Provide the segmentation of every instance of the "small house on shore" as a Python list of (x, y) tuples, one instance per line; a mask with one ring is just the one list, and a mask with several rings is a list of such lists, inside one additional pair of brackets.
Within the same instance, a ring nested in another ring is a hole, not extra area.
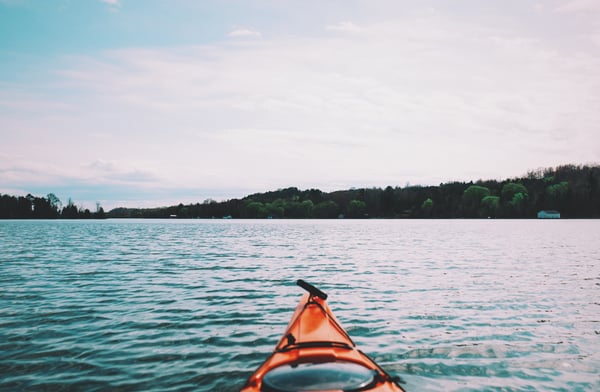
[(537, 218), (540, 219), (560, 219), (560, 212), (553, 210), (542, 210), (537, 213)]

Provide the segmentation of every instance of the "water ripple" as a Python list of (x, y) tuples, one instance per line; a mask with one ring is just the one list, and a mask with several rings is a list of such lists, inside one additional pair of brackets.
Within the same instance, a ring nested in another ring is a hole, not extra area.
[(301, 291), (292, 283), (300, 277), (319, 284), (330, 296), (330, 305), (359, 347), (402, 381), (408, 390), (431, 391), (509, 390), (587, 391), (600, 390), (600, 303), (594, 299), (600, 295), (600, 221), (164, 221), (109, 220), (105, 221), (0, 221), (0, 391), (28, 390), (87, 391), (236, 391), (272, 349), (290, 318)]

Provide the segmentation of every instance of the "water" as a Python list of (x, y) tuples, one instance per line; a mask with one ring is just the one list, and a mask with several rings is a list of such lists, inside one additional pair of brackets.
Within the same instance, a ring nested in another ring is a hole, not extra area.
[(201, 220), (187, 221), (109, 220), (105, 221), (0, 221), (0, 390), (237, 391), (256, 367), (267, 357), (286, 326), (302, 291), (293, 284), (299, 277), (316, 284), (330, 295), (329, 304), (358, 346), (391, 373), (400, 376), (407, 391), (543, 390), (588, 391), (600, 390), (600, 221), (497, 221), (493, 220), (405, 221), (269, 221)]

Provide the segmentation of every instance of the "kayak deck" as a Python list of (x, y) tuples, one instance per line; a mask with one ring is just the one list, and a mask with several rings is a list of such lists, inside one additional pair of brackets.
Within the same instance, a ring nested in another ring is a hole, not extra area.
[(357, 349), (353, 341), (336, 319), (326, 301), (327, 295), (302, 280), (297, 283), (310, 291), (303, 295), (282, 337), (269, 357), (249, 378), (241, 392), (342, 391), (403, 391), (396, 381), (364, 353)]

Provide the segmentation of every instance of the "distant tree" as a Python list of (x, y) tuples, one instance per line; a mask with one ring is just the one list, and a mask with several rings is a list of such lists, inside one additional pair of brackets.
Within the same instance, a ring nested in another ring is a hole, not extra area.
[(34, 197), (33, 202), (33, 212), (32, 217), (38, 219), (52, 219), (57, 218), (58, 214), (57, 210), (52, 206), (48, 199), (39, 197)]
[(434, 204), (433, 200), (430, 198), (426, 198), (421, 205), (421, 209), (424, 217), (431, 217)]
[(290, 218), (303, 218), (307, 217), (303, 214), (302, 203), (296, 201), (292, 201), (286, 204), (284, 213), (285, 217)]
[(394, 190), (391, 186), (387, 186), (381, 195), (381, 199), (382, 211), (384, 217), (390, 217), (394, 215), (394, 204), (395, 204), (394, 200), (395, 194)]
[(78, 217), (78, 213), (79, 213), (78, 209), (73, 202), (71, 198), (69, 198), (68, 201), (67, 206), (63, 207), (63, 208), (61, 212), (61, 218), (68, 219), (75, 219)]
[(527, 194), (525, 194), (520, 192), (515, 194), (514, 194), (512, 199), (509, 203), (509, 205), (512, 209), (512, 211), (518, 215), (522, 215), (526, 207), (527, 199)]
[(357, 199), (365, 202), (365, 211), (368, 216), (380, 216), (384, 215), (384, 209), (382, 203), (384, 191), (381, 188), (373, 187), (374, 188), (364, 189), (362, 198)]
[(47, 199), (51, 206), (58, 212), (62, 206), (62, 203), (60, 199), (53, 193), (49, 193), (48, 195), (47, 193)]
[(348, 206), (346, 213), (346, 217), (351, 218), (363, 218), (365, 217), (366, 209), (366, 204), (364, 201), (358, 200), (351, 200)]
[(98, 219), (105, 219), (106, 217), (105, 212), (103, 208), (100, 203), (101, 202), (96, 202), (96, 210), (94, 214), (93, 213), (93, 218)]
[(485, 196), (481, 201), (481, 206), (484, 217), (490, 217), (495, 218), (499, 216), (500, 210), (500, 197), (496, 196)]
[(312, 201), (314, 205), (321, 203), (323, 200), (323, 193), (321, 190), (315, 189), (310, 189), (307, 193), (305, 197), (305, 199), (311, 200)]
[(528, 194), (528, 190), (523, 184), (510, 182), (505, 184), (502, 188), (501, 193), (501, 197), (504, 202), (508, 202), (513, 200), (514, 194), (521, 193), (525, 196), (529, 195)]
[(14, 196), (4, 195), (0, 194), (0, 219), (8, 219), (15, 218), (16, 212), (16, 199)]
[(300, 203), (301, 207), (301, 216), (305, 218), (309, 218), (312, 217), (314, 207), (314, 203), (310, 200), (305, 200)]
[(77, 207), (70, 198), (65, 207), (52, 192), (44, 198), (29, 194), (25, 196), (0, 195), (0, 219), (56, 218), (117, 217), (146, 218), (167, 218), (174, 213), (181, 217), (216, 217), (231, 216), (237, 218), (265, 218), (269, 216), (289, 218), (336, 218), (342, 213), (349, 217), (381, 217), (414, 218), (426, 217), (453, 218), (466, 216), (477, 217), (501, 217), (514, 218), (535, 217), (535, 212), (541, 209), (558, 209), (563, 217), (600, 218), (600, 166), (574, 165), (565, 165), (557, 167), (528, 172), (526, 176), (502, 182), (494, 180), (479, 180), (475, 183), (454, 182), (425, 187), (419, 186), (372, 188), (341, 190), (325, 193), (317, 189), (299, 190), (293, 187), (220, 202), (208, 199), (203, 203), (156, 208), (117, 208), (105, 213), (99, 202), (94, 213)]
[(103, 207), (99, 206), (101, 207), (97, 208), (96, 212), (94, 215), (95, 218), (98, 219), (105, 219), (106, 217), (105, 211), (104, 211)]
[(267, 217), (274, 218), (283, 218), (285, 209), (284, 210), (285, 203), (283, 200), (279, 199), (278, 200), (272, 203), (268, 203), (264, 206), (267, 216)]
[(339, 209), (338, 204), (330, 200), (327, 201), (324, 201), (314, 206), (313, 213), (314, 217), (323, 219), (324, 218), (330, 219), (333, 218), (337, 218), (339, 214)]
[(504, 207), (503, 209), (506, 216), (512, 218), (527, 217), (526, 213), (528, 205), (529, 193), (527, 188), (521, 183), (510, 182), (503, 185), (501, 192), (501, 203)]
[(483, 198), (490, 195), (490, 190), (486, 187), (478, 185), (470, 185), (463, 193), (463, 203), (464, 213), (466, 217), (479, 217), (482, 215), (480, 210), (481, 202)]
[(463, 198), (466, 202), (471, 203), (479, 203), (483, 197), (490, 195), (490, 190), (486, 187), (478, 185), (470, 185), (463, 193)]
[(246, 205), (244, 209), (244, 216), (247, 218), (263, 218), (267, 217), (267, 211), (264, 204), (260, 202), (254, 201), (249, 201)]
[(546, 196), (547, 204), (548, 208), (553, 209), (560, 209), (566, 201), (568, 196), (569, 188), (569, 182), (565, 181), (560, 182), (560, 183), (548, 186), (546, 189)]

